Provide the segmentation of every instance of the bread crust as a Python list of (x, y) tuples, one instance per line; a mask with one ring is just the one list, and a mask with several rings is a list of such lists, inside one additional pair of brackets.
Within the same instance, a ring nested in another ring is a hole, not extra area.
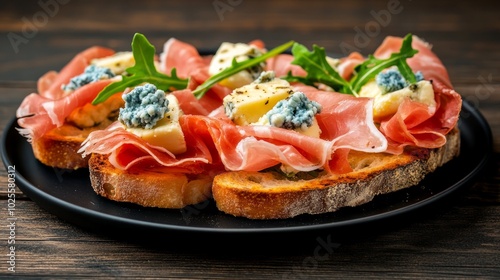
[(65, 123), (60, 127), (54, 128), (41, 137), (32, 141), (32, 146), (34, 155), (39, 161), (48, 166), (63, 169), (76, 169), (88, 167), (88, 163), (89, 157), (82, 157), (78, 150), (80, 149), (83, 142), (92, 131), (103, 129), (110, 125), (112, 121), (108, 120), (95, 127), (81, 129), (69, 123)]
[(73, 169), (84, 168), (88, 166), (88, 157), (84, 158), (77, 152), (85, 138), (77, 136), (70, 136), (62, 135), (58, 129), (53, 129), (40, 138), (33, 140), (32, 145), (34, 155), (39, 161), (48, 166), (65, 169)]
[(91, 184), (95, 192), (102, 196), (115, 201), (133, 203), (147, 207), (169, 208), (176, 209), (182, 208), (188, 205), (199, 203), (211, 198), (211, 189), (213, 177), (207, 174), (202, 174), (192, 175), (181, 173), (164, 172), (160, 169), (156, 168), (149, 169), (145, 168), (129, 170), (121, 170), (114, 167), (109, 161), (107, 155), (96, 154), (92, 154), (89, 160), (89, 167)]
[(317, 214), (331, 212), (347, 206), (357, 206), (371, 201), (376, 195), (388, 193), (416, 185), (427, 175), (458, 155), (460, 150), (460, 134), (458, 128), (454, 128), (447, 136), (447, 142), (443, 147), (436, 149), (429, 149), (417, 148), (407, 149), (402, 155), (391, 155), (383, 153), (375, 154), (369, 154), (358, 152), (350, 152), (349, 159), (354, 171), (346, 174), (338, 175), (321, 175), (315, 179), (303, 180), (288, 180), (270, 172), (229, 172), (218, 175), (214, 179), (212, 193), (218, 209), (229, 214), (254, 219), (271, 219), (288, 218), (303, 214)]

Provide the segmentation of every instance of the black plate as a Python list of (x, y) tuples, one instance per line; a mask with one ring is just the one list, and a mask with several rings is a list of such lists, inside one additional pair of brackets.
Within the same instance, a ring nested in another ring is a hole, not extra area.
[(343, 228), (348, 226), (359, 225), (401, 215), (423, 207), (448, 195), (471, 182), (485, 165), (491, 153), (492, 145), (492, 136), (488, 124), (478, 110), (468, 103), (464, 102), (459, 125), (461, 132), (461, 152), (460, 156), (428, 176), (417, 186), (389, 194), (376, 197), (372, 202), (353, 208), (345, 208), (333, 213), (317, 215), (302, 215), (291, 219), (259, 221), (233, 217), (217, 210), (213, 201), (187, 207), (181, 210), (173, 210), (146, 208), (127, 203), (114, 202), (98, 196), (93, 191), (89, 183), (88, 170), (74, 171), (50, 168), (41, 164), (34, 158), (30, 144), (17, 132), (15, 118), (11, 121), (4, 132), (1, 143), (2, 159), (6, 166), (16, 166), (16, 183), (23, 192), (40, 206), (53, 214), (78, 225), (101, 230), (109, 228), (140, 231), (144, 233), (152, 231), (186, 233), (266, 233), (301, 232), (311, 230)]

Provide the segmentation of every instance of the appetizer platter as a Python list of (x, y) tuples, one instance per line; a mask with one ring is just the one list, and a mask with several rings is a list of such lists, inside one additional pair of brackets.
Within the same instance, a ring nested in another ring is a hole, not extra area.
[(202, 55), (191, 45), (173, 38), (166, 41), (159, 56), (143, 34), (136, 33), (132, 41), (130, 52), (119, 52), (103, 47), (92, 47), (81, 52), (59, 72), (50, 71), (38, 80), (38, 91), (25, 98), (2, 138), (2, 159), (7, 166), (16, 165), (19, 188), (42, 207), (69, 221), (86, 226), (129, 227), (162, 230), (243, 232), (297, 230), (346, 226), (391, 217), (417, 209), (442, 198), (471, 182), (488, 160), (492, 134), (484, 118), (453, 89), (446, 69), (427, 42), (410, 34), (404, 37), (388, 37), (374, 53), (366, 57), (358, 53), (338, 58), (327, 56), (324, 49), (315, 45), (311, 50), (298, 42), (292, 41), (268, 50), (263, 42), (258, 40), (246, 43), (223, 43), (212, 55)]

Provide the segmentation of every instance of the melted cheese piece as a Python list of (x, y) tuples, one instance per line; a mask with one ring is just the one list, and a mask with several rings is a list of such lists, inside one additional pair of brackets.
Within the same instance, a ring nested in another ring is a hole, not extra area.
[(140, 137), (152, 145), (163, 147), (174, 154), (181, 154), (187, 150), (185, 139), (179, 122), (179, 118), (182, 113), (179, 106), (178, 101), (174, 95), (168, 94), (167, 98), (169, 102), (168, 109), (170, 110), (166, 113), (164, 118), (157, 122), (157, 123), (152, 129), (136, 128), (125, 128), (129, 131)]
[(370, 97), (374, 98), (373, 112), (374, 118), (378, 119), (384, 117), (395, 114), (399, 106), (405, 99), (409, 98), (412, 100), (428, 105), (431, 109), (435, 108), (436, 104), (434, 97), (434, 91), (431, 83), (425, 80), (396, 91), (384, 94), (383, 94), (376, 82), (372, 81), (363, 86), (359, 93), (359, 96), (364, 97)]

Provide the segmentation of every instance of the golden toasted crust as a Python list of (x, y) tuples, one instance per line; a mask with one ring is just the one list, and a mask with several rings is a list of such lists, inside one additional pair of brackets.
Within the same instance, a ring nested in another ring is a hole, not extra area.
[(103, 129), (108, 126), (112, 121), (107, 121), (100, 124), (100, 125), (89, 128), (81, 129), (68, 123), (63, 124), (62, 126), (51, 130), (40, 138), (33, 140), (32, 145), (34, 156), (41, 162), (46, 165), (53, 167), (65, 169), (75, 169), (88, 167), (88, 161), (89, 157), (82, 158), (81, 154), (77, 152), (80, 148), (82, 143), (92, 131)]
[(272, 172), (228, 172), (215, 176), (212, 191), (218, 208), (222, 211), (235, 216), (241, 216), (253, 219), (266, 219), (289, 218), (305, 213), (314, 214), (332, 212), (346, 206), (356, 206), (371, 201), (375, 195), (392, 192), (418, 184), (426, 175), (432, 172), (438, 167), (458, 156), (460, 148), (460, 134), (456, 128), (447, 135), (447, 144), (439, 149), (410, 149), (400, 155), (391, 155), (383, 153), (375, 154), (369, 154), (358, 152), (350, 152), (349, 162), (355, 171), (346, 174), (338, 175), (321, 175), (315, 179), (289, 180)]
[(157, 168), (155, 169), (145, 169), (127, 171), (118, 169), (110, 164), (106, 155), (92, 154), (89, 161), (89, 165), (91, 184), (95, 192), (100, 195), (109, 199), (122, 202), (129, 202), (148, 207), (171, 208), (178, 209), (193, 204), (205, 201), (211, 197), (211, 189), (213, 177), (205, 174), (193, 175), (189, 175), (182, 173), (163, 172)]
[(53, 167), (67, 169), (75, 169), (88, 167), (88, 157), (83, 158), (78, 152), (82, 143), (91, 132), (104, 129), (110, 125), (117, 117), (118, 110), (124, 102), (119, 92), (106, 100), (105, 102), (95, 105), (88, 103), (83, 106), (74, 109), (66, 119), (64, 124), (51, 130), (41, 137), (32, 141), (32, 146), (35, 157), (44, 164)]

